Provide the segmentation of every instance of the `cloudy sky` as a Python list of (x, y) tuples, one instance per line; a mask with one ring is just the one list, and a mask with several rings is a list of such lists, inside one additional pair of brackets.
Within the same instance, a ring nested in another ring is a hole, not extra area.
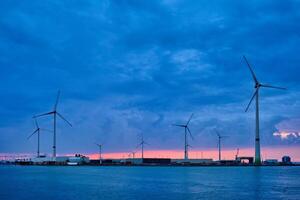
[[(94, 142), (104, 142), (107, 152), (121, 152), (135, 150), (142, 133), (149, 144), (148, 149), (155, 150), (183, 150), (184, 131), (171, 125), (175, 123), (183, 123), (194, 113), (190, 126), (195, 139), (189, 142), (195, 150), (216, 148), (217, 140), (214, 129), (218, 129), (221, 134), (230, 136), (224, 140), (224, 148), (252, 148), (254, 144), (254, 106), (252, 105), (248, 113), (243, 112), (254, 90), (251, 75), (241, 56), (246, 54), (261, 82), (286, 87), (287, 91), (268, 89), (261, 89), (261, 142), (263, 148), (290, 147), (300, 148), (300, 78), (299, 58), (300, 34), (300, 0), (272, 1), (224, 1), (218, 0), (204, 1), (168, 0), (156, 1), (70, 0), (28, 1), (6, 0), (1, 2), (0, 13), (0, 153), (25, 153), (34, 152), (36, 148), (36, 137), (25, 139), (36, 129), (31, 116), (52, 110), (58, 89), (62, 91), (58, 111), (74, 125), (71, 129), (62, 119), (58, 121), (57, 150), (59, 154), (74, 152), (92, 153), (97, 151)], [(52, 133), (45, 131), (41, 133), (42, 152), (51, 153)], [(39, 118), (41, 128), (52, 129), (52, 117)]]

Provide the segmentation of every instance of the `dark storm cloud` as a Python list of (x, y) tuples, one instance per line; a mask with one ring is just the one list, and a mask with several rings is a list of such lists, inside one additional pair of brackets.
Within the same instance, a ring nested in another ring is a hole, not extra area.
[[(175, 122), (184, 122), (193, 111), (196, 117), (190, 125), (195, 136), (194, 147), (198, 148), (215, 146), (215, 136), (213, 132), (215, 128), (230, 136), (227, 142), (228, 147), (253, 145), (254, 118), (253, 107), (248, 115), (243, 112), (253, 91), (253, 85), (249, 71), (241, 58), (243, 54), (247, 55), (261, 81), (289, 87), (289, 91), (262, 91), (262, 136), (264, 145), (275, 145), (283, 143), (272, 134), (280, 129), (295, 129), (294, 119), (299, 119), (299, 65), (300, 26), (299, 1), (250, 1), (246, 2), (226, 1), (186, 1), (176, 0), (154, 1), (108, 1), (9, 1), (1, 3), (0, 14), (0, 49), (1, 83), (0, 87), (1, 139), (6, 144), (0, 146), (0, 151), (31, 151), (34, 141), (28, 142), (24, 140), (33, 128), (31, 118), (34, 114), (52, 109), (57, 89), (62, 89), (62, 98), (59, 107), (74, 124), (74, 128), (70, 129), (61, 122), (59, 137), (60, 152), (75, 151), (93, 151), (92, 143), (96, 140), (105, 140), (112, 150), (127, 150), (136, 147), (138, 136), (143, 133), (153, 148), (177, 148), (182, 146), (181, 131), (169, 125)], [(50, 148), (51, 138), (50, 134), (45, 134), (44, 145)], [(48, 119), (41, 119), (41, 124), (47, 127), (51, 125)], [(289, 124), (282, 128), (279, 124), (283, 121)]]

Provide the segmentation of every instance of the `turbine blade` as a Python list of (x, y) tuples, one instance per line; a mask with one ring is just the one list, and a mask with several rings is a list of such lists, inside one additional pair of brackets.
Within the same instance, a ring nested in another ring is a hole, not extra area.
[(148, 143), (144, 142), (146, 141), (143, 141), (137, 145), (136, 148), (138, 148), (143, 145)]
[(287, 90), (286, 88), (274, 86), (266, 84), (262, 84), (261, 87), (272, 88), (276, 89)]
[(192, 139), (193, 141), (194, 139), (194, 138), (189, 128), (190, 127), (187, 127), (188, 133), (189, 131), (190, 136)]
[(96, 145), (101, 148), (103, 145), (104, 144), (94, 143)]
[(72, 127), (72, 124), (64, 118), (61, 114), (57, 112), (58, 116), (60, 117)]
[(37, 130), (39, 128), (38, 123), (36, 118), (34, 118), (36, 127), (37, 127)]
[(190, 122), (194, 114), (192, 113), (186, 125), (187, 127)]
[(181, 127), (186, 127), (186, 125), (174, 124), (171, 125)]
[(258, 90), (257, 88), (253, 95), (245, 110), (245, 112), (247, 112), (255, 96), (257, 95)]
[(38, 129), (36, 129), (32, 134), (27, 137), (27, 139), (30, 139), (37, 131), (38, 133)]
[(47, 113), (36, 115), (32, 118), (37, 118), (43, 116), (54, 114), (54, 112), (52, 111)]
[(252, 68), (245, 56), (243, 56), (244, 59), (249, 69), (256, 84), (259, 83)]
[(48, 129), (40, 128), (40, 130), (49, 132), (53, 132), (53, 131)]
[(58, 90), (56, 101), (54, 107), (54, 111), (56, 111), (59, 99), (60, 95), (60, 90)]

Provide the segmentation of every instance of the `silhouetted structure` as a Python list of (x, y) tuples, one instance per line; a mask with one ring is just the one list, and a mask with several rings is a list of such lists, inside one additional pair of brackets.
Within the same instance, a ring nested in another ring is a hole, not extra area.
[(188, 157), (188, 148), (190, 145), (188, 143), (187, 132), (189, 133), (191, 138), (193, 139), (193, 137), (190, 130), (188, 126), (193, 116), (193, 115), (192, 113), (186, 124), (173, 124), (174, 126), (183, 127), (185, 132), (185, 137), (184, 152), (184, 159), (186, 159), (187, 161)]
[(291, 163), (291, 158), (288, 156), (283, 156), (282, 159), (282, 163), (285, 164), (291, 164), (292, 162)]
[(255, 162), (254, 160), (255, 165), (261, 165), (261, 161), (260, 144), (259, 125), (259, 90), (261, 87), (278, 89), (282, 89), (284, 90), (285, 88), (273, 86), (266, 84), (261, 84), (256, 77), (254, 72), (251, 66), (245, 56), (243, 56), (244, 59), (251, 73), (255, 84), (254, 89), (255, 87), (255, 91), (245, 111), (246, 112), (247, 112), (254, 98), (256, 97), (256, 121), (255, 140)]
[[(253, 162), (254, 158), (253, 157), (243, 156), (238, 157), (237, 155), (236, 160), (238, 163), (253, 165)], [(245, 162), (246, 159), (247, 162)]]
[(58, 112), (57, 111), (57, 107), (59, 99), (60, 93), (60, 92), (59, 90), (57, 96), (53, 111), (46, 113), (35, 116), (33, 117), (36, 118), (49, 115), (53, 115), (54, 122), (53, 125), (54, 126), (53, 133), (54, 133), (53, 138), (53, 161), (56, 161), (56, 122), (57, 116), (58, 116), (66, 122), (72, 127), (72, 124), (68, 121)]

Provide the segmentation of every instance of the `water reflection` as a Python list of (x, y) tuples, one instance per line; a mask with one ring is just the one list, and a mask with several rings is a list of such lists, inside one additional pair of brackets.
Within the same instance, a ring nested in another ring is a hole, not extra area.
[(262, 181), (261, 183), (262, 173), (261, 175), (262, 168), (258, 166), (254, 167), (253, 168), (253, 184), (252, 182), (254, 194), (254, 199), (262, 199), (262, 193), (261, 195), (262, 189)]

